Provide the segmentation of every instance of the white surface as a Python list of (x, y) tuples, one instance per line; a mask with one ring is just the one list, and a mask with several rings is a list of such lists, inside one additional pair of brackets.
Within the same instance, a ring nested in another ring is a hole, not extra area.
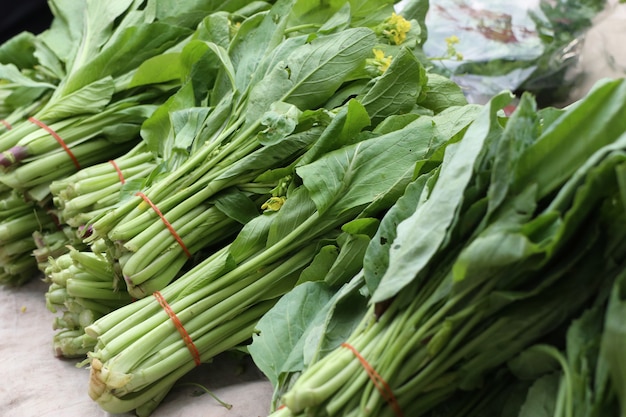
[[(87, 396), (89, 369), (74, 367), (78, 360), (65, 360), (54, 357), (51, 346), (53, 314), (46, 309), (43, 297), (48, 285), (37, 279), (20, 288), (0, 288), (0, 417), (105, 417), (109, 415)], [(272, 389), (270, 385), (250, 363), (246, 363), (244, 373), (238, 372), (242, 364), (230, 356), (218, 357), (212, 364), (201, 365), (177, 384), (152, 416), (157, 417), (262, 417), (268, 414)], [(227, 410), (207, 394), (196, 396), (200, 390), (194, 386), (184, 385), (184, 381), (202, 384), (222, 400), (233, 405), (232, 409)]]

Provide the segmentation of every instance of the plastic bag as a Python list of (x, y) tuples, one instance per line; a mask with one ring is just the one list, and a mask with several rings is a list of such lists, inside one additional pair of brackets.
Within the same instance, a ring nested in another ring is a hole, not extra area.
[(428, 38), (424, 46), (424, 51), (438, 71), (450, 77), (463, 88), (470, 102), (483, 103), (502, 90), (529, 91), (535, 94), (539, 103), (545, 105), (565, 100), (580, 74), (574, 71), (579, 58), (585, 32), (591, 26), (593, 18), (604, 8), (606, 0), (528, 0), (520, 2), (503, 2), (499, 0), (431, 0), (426, 20)]

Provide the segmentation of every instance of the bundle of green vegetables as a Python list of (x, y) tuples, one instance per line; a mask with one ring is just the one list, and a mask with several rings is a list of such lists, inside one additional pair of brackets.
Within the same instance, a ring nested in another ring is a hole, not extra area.
[[(287, 294), (260, 322), (249, 352), (276, 387), (275, 402), (282, 405), (272, 416), (474, 416), (481, 415), (514, 416), (575, 415), (618, 416), (624, 409), (624, 342), (623, 315), (626, 242), (623, 177), (626, 155), (626, 80), (601, 81), (585, 99), (564, 110), (537, 110), (533, 98), (525, 94), (513, 116), (503, 119), (500, 112), (512, 98), (506, 93), (494, 97), (458, 143), (447, 146), (440, 168), (431, 171), (419, 170), (404, 194), (388, 212), (364, 254), (364, 267), (343, 290), (333, 295), (323, 283), (310, 283)], [(306, 298), (304, 294), (322, 294), (319, 300)]]
[[(25, 199), (48, 209), (52, 208), (49, 185), (54, 180), (63, 178), (85, 167), (123, 155), (138, 143), (141, 124), (153, 113), (156, 108), (179, 88), (190, 70), (180, 59), (181, 51), (190, 40), (195, 28), (204, 16), (218, 9), (235, 13), (252, 7), (246, 1), (210, 2), (189, 1), (180, 3), (163, 0), (120, 0), (104, 2), (92, 0), (54, 0), (49, 3), (55, 18), (50, 28), (37, 36), (26, 33), (17, 36), (0, 47), (0, 77), (5, 83), (8, 116), (2, 125), (7, 129), (0, 137), (0, 179), (3, 189), (16, 189)], [(31, 233), (39, 229), (37, 222), (31, 222)], [(252, 8), (266, 5), (261, 1)], [(0, 217), (0, 222), (10, 221)]]
[[(134, 284), (142, 298), (99, 319), (84, 329), (97, 343), (88, 360), (91, 366), (90, 395), (108, 412), (136, 411), (139, 415), (148, 415), (180, 377), (200, 363), (249, 339), (258, 320), (285, 292), (327, 270), (337, 271), (332, 284), (338, 286), (361, 268), (364, 248), (378, 226), (378, 218), (399, 198), (418, 163), (437, 153), (449, 143), (458, 139), (477, 114), (479, 106), (468, 106), (457, 86), (439, 77), (429, 78), (411, 50), (390, 45), (387, 35), (375, 32), (376, 27), (398, 17), (392, 14), (392, 3), (380, 11), (370, 27), (351, 27), (366, 7), (352, 9), (348, 3), (336, 10), (330, 10), (332, 26), (300, 35), (285, 25), (301, 12), (296, 1), (278, 1), (268, 13), (242, 23), (255, 42), (245, 45), (234, 42), (222, 61), (259, 52), (259, 41), (266, 46), (258, 66), (224, 65), (223, 72), (235, 67), (249, 75), (232, 77), (246, 80), (246, 100), (256, 105), (234, 106), (237, 130), (226, 128), (228, 142), (222, 143), (220, 137), (204, 142), (211, 152), (195, 151), (173, 173), (155, 182), (156, 190), (164, 192), (172, 179), (177, 180), (192, 161), (200, 176), (213, 165), (221, 169), (182, 203), (188, 204), (208, 186), (205, 198), (226, 185), (245, 191), (251, 181), (273, 182), (281, 190), (264, 204), (263, 211), (249, 217), (233, 241), (166, 286), (152, 286), (155, 282), (129, 282), (133, 277), (124, 276), (131, 290)], [(240, 161), (231, 161), (225, 152), (223, 162), (200, 168), (197, 162), (209, 155), (223, 155), (210, 146), (234, 144), (251, 153)], [(398, 53), (387, 61), (384, 72), (368, 69), (377, 59), (373, 49), (386, 45)], [(303, 150), (285, 160), (277, 158), (294, 148)], [(93, 223), (94, 234), (107, 214)], [(149, 187), (151, 202), (160, 195)], [(267, 165), (274, 154), (279, 165)], [(379, 2), (366, 5), (378, 9)]]
[[(366, 95), (370, 88), (386, 89), (391, 76), (396, 80), (400, 76), (395, 70), (390, 72), (384, 84), (369, 85), (372, 78), (380, 73), (380, 67), (366, 65), (366, 59), (376, 61), (372, 50), (378, 45), (373, 31), (358, 27), (369, 19), (392, 14), (392, 2), (378, 5), (358, 4), (356, 8), (333, 6), (323, 15), (316, 15), (314, 3), (303, 2), (290, 14), (293, 5), (279, 4), (267, 13), (258, 13), (243, 21), (232, 39), (223, 37), (229, 23), (210, 16), (202, 38), (189, 45), (209, 67), (216, 57), (220, 61), (215, 75), (182, 89), (143, 125), (142, 134), (149, 145), (168, 155), (165, 173), (153, 176), (143, 187), (140, 195), (133, 196), (114, 209), (93, 220), (90, 225), (91, 240), (103, 238), (111, 241), (132, 295), (141, 298), (166, 285), (177, 275), (173, 267), (169, 277), (161, 271), (160, 261), (181, 266), (190, 256), (212, 242), (190, 235), (221, 236), (234, 226), (212, 227), (214, 212), (225, 211), (226, 215), (247, 221), (272, 192), (274, 198), (281, 198), (282, 178), (290, 174), (288, 167), (313, 145), (330, 116), (330, 110), (356, 95)], [(373, 119), (377, 123), (393, 112), (410, 110), (415, 104), (414, 94), (419, 93), (414, 86), (408, 88), (403, 97), (395, 102), (385, 97), (386, 109), (372, 94), (365, 99), (366, 107), (378, 107)], [(168, 232), (162, 224), (163, 216), (171, 223), (177, 235)], [(202, 231), (190, 223), (190, 218), (213, 229)], [(320, 17), (337, 12), (335, 18), (327, 23)], [(390, 58), (383, 55), (379, 65), (389, 66)], [(409, 46), (417, 41), (409, 35), (403, 46)], [(156, 205), (162, 216), (147, 208), (150, 204)], [(156, 239), (162, 242), (158, 249), (149, 244)], [(203, 108), (198, 106), (197, 96), (202, 97)], [(416, 67), (406, 76), (416, 77)], [(400, 32), (407, 38), (408, 26)], [(407, 62), (416, 58), (403, 55)], [(269, 171), (277, 174), (260, 176)], [(162, 252), (171, 257), (166, 261)], [(334, 59), (349, 61), (337, 63)]]

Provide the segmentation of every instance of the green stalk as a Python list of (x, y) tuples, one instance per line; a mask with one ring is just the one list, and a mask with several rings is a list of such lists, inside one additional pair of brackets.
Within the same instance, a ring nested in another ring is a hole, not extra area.
[[(40, 184), (50, 183), (56, 179), (64, 176), (73, 174), (77, 169), (70, 157), (64, 150), (60, 149), (55, 152), (20, 166), (8, 173), (3, 174), (0, 178), (1, 182), (17, 190), (25, 190)], [(71, 149), (72, 154), (75, 156), (81, 166), (87, 166), (116, 156), (134, 144), (128, 143), (118, 145), (113, 148), (110, 141), (103, 138), (99, 138), (77, 145)]]
[[(89, 388), (89, 395), (106, 411), (113, 413), (122, 413), (137, 409), (140, 415), (147, 415), (156, 404), (150, 401), (159, 394), (163, 395), (170, 390), (174, 383), (184, 375), (196, 366), (191, 359), (187, 347), (183, 344), (180, 348), (176, 357), (168, 356), (162, 363), (164, 367), (168, 367), (170, 361), (178, 365), (174, 367), (175, 370), (164, 377), (160, 378), (140, 392), (130, 395), (125, 398), (119, 397), (106, 389), (104, 383), (112, 379), (118, 379), (121, 375), (112, 375), (97, 358), (92, 359), (91, 374)], [(250, 310), (248, 314), (255, 317), (251, 320), (243, 314), (241, 322), (247, 321), (236, 328), (221, 327), (193, 342), (197, 346), (206, 345), (210, 347), (201, 354), (201, 361), (208, 361), (218, 354), (238, 345), (250, 337), (258, 320), (274, 303), (269, 302), (258, 306), (258, 310)]]

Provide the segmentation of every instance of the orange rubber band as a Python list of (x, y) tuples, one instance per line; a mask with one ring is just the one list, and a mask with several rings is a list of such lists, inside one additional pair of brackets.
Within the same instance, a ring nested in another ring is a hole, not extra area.
[(126, 182), (122, 172), (117, 164), (114, 160), (109, 160), (108, 162), (113, 166), (117, 173), (121, 184), (125, 184), (125, 182)]
[(29, 117), (29, 121), (34, 124), (40, 127), (50, 134), (59, 144), (65, 151), (69, 155), (77, 169), (80, 169), (81, 167), (77, 159), (63, 140), (56, 132), (44, 123), (38, 120), (33, 117)]
[(374, 384), (382, 396), (392, 408), (397, 417), (403, 417), (404, 415), (398, 404), (397, 400), (388, 384), (356, 349), (348, 343), (342, 343), (341, 346), (351, 350), (358, 359)]
[(201, 362), (200, 354), (197, 348), (194, 344), (190, 336), (185, 329), (180, 320), (164, 298), (159, 291), (155, 291), (153, 295), (157, 300), (162, 307), (166, 312), (174, 324), (181, 336), (192, 356), (196, 365), (196, 366), (200, 366)]
[(1, 119), (0, 122), (1, 123), (5, 126), (7, 130), (11, 130), (12, 128), (11, 124), (5, 120), (3, 119)]
[(191, 254), (182, 240), (171, 224), (164, 216), (158, 208), (146, 195), (141, 192), (137, 192), (135, 195), (139, 196), (147, 203), (148, 203), (155, 212), (161, 219), (172, 235), (181, 247), (188, 258), (190, 258)]

